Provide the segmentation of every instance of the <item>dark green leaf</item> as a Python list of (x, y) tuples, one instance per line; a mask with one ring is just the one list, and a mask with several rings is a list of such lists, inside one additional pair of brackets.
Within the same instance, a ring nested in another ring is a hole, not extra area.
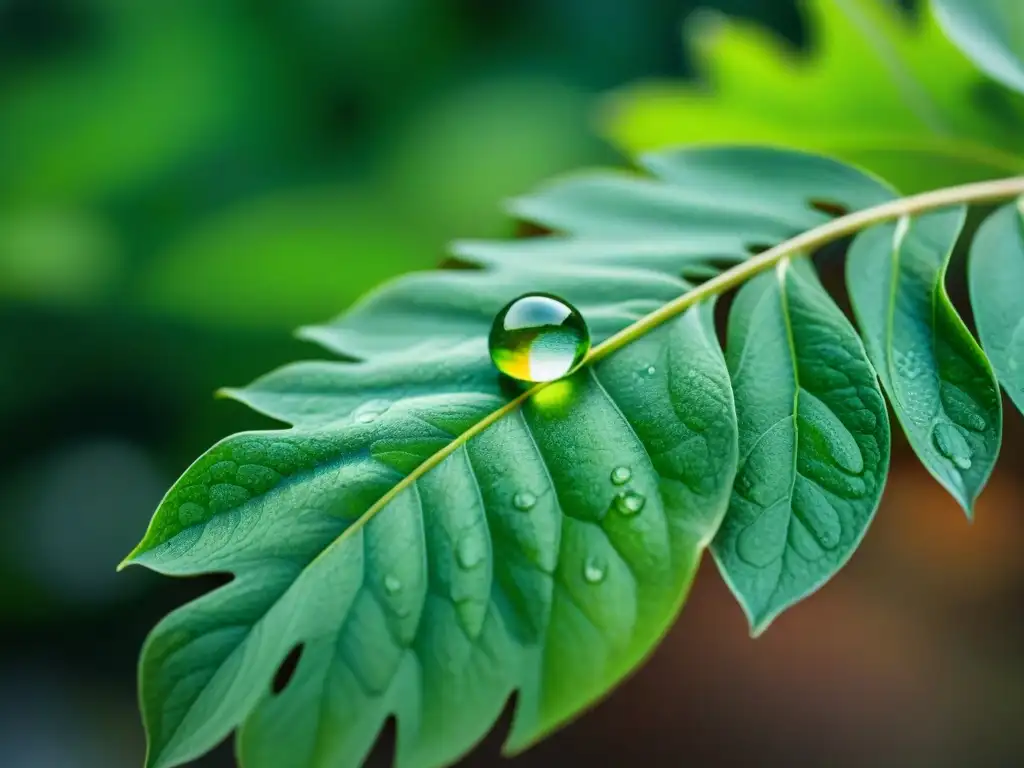
[(725, 578), (745, 610), (754, 634), (761, 633), (780, 612), (821, 586), (849, 559), (873, 518), (889, 466), (890, 437), (886, 406), (858, 335), (821, 286), (808, 261), (782, 261), (774, 272), (757, 277), (740, 291), (729, 317), (727, 352), (739, 421), (739, 467), (728, 512), (712, 548)]
[(1018, 408), (1024, 413), (1024, 197), (996, 211), (980, 228), (972, 245), (969, 263), (971, 300), (981, 341), (998, 378)]
[(992, 471), (999, 453), (1002, 425), (1000, 395), (990, 364), (952, 305), (944, 285), (948, 263), (966, 215), (962, 207), (868, 229), (856, 238), (847, 259), (847, 281), (855, 313), (871, 360), (907, 437), (924, 466), (957, 500), (971, 517), (974, 502)]
[(985, 72), (1009, 87), (1024, 94), (1024, 7), (1019, 0), (933, 0), (937, 17), (951, 39)]
[[(150, 742), (149, 766), (173, 766), (198, 756), (239, 725), (241, 758), (248, 768), (358, 764), (389, 714), (398, 716), (398, 763), (412, 767), (450, 764), (481, 738), (515, 690), (520, 694), (508, 749), (521, 749), (592, 702), (639, 662), (671, 622), (727, 507), (737, 460), (737, 430), (731, 385), (707, 304), (698, 306), (523, 402), (488, 362), (487, 337), (495, 312), (522, 292), (541, 290), (561, 295), (580, 309), (598, 343), (685, 292), (720, 266), (828, 220), (817, 201), (856, 209), (888, 197), (878, 183), (834, 162), (795, 153), (736, 148), (691, 150), (652, 156), (645, 161), (658, 180), (607, 172), (565, 180), (515, 203), (520, 216), (558, 231), (550, 237), (503, 243), (461, 243), (455, 253), (468, 269), (408, 275), (379, 289), (329, 325), (304, 330), (304, 335), (357, 362), (298, 362), (230, 394), (293, 426), (288, 430), (237, 435), (216, 446), (185, 473), (161, 504), (142, 543), (127, 560), (167, 574), (231, 571), (235, 581), (166, 617), (148, 639), (141, 663), (141, 696)], [(271, 690), (278, 664), (301, 647), (295, 675), (280, 694)], [(470, 440), (466, 432), (483, 419), (490, 425)]]

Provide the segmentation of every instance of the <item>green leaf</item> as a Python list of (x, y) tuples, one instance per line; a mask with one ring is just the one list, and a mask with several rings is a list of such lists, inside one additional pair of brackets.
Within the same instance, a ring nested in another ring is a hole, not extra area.
[(847, 281), (854, 310), (871, 360), (910, 443), (927, 470), (956, 498), (970, 518), (976, 499), (994, 467), (1001, 443), (1002, 417), (998, 385), (986, 357), (953, 307), (945, 288), (945, 277), (952, 251), (965, 221), (966, 210), (961, 207), (872, 228), (856, 237), (846, 261)]
[(1024, 11), (1019, 0), (933, 0), (937, 18), (951, 39), (985, 72), (1009, 87), (1024, 94)]
[(1024, 197), (1014, 203), (1003, 207), (988, 218), (979, 230), (972, 245), (969, 261), (970, 295), (980, 338), (998, 378), (1018, 408), (1024, 413), (1024, 296), (1021, 289), (1024, 284)]
[[(359, 764), (389, 715), (398, 717), (397, 764), (432, 767), (453, 762), (483, 736), (515, 690), (519, 697), (507, 750), (520, 750), (600, 697), (642, 659), (670, 624), (728, 505), (737, 459), (737, 425), (729, 376), (706, 302), (646, 333), (627, 331), (629, 342), (565, 380), (524, 394), (493, 371), (486, 342), (493, 316), (506, 302), (525, 291), (544, 290), (563, 296), (581, 310), (597, 343), (635, 324), (729, 262), (829, 220), (816, 200), (858, 209), (886, 199), (887, 190), (852, 169), (814, 156), (760, 149), (714, 148), (653, 155), (644, 162), (657, 179), (600, 172), (566, 179), (513, 204), (520, 216), (558, 231), (549, 237), (502, 243), (461, 243), (455, 252), (464, 269), (407, 275), (377, 290), (336, 321), (303, 333), (355, 362), (314, 361), (290, 365), (231, 395), (293, 426), (287, 430), (240, 434), (219, 443), (187, 471), (160, 505), (142, 542), (126, 561), (172, 575), (230, 571), (234, 581), (167, 616), (147, 639), (140, 666), (140, 696), (150, 744), (148, 766), (162, 768), (194, 759), (240, 725), (238, 753), (248, 768)], [(272, 689), (279, 664), (300, 648), (295, 674), (280, 693)]]
[(1020, 172), (1024, 167), (1024, 101), (991, 85), (944, 35), (927, 12), (915, 24), (889, 0), (809, 0), (805, 5), (811, 44), (806, 54), (750, 22), (703, 14), (694, 17), (686, 27), (688, 45), (692, 50), (701, 82), (654, 81), (637, 83), (610, 96), (601, 115), (604, 134), (630, 153), (691, 142), (756, 142), (822, 152), (878, 173), (905, 193)]
[(822, 288), (808, 261), (781, 261), (774, 272), (759, 276), (742, 288), (730, 313), (727, 349), (739, 423), (739, 467), (728, 512), (712, 548), (724, 577), (743, 607), (755, 635), (761, 633), (783, 610), (820, 587), (848, 560), (865, 533), (878, 504), (889, 465), (890, 435), (885, 403), (857, 333)]

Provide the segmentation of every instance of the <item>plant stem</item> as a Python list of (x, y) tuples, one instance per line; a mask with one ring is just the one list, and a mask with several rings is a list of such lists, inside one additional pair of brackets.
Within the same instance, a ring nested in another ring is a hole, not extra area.
[[(1024, 176), (941, 189), (913, 196), (901, 198), (838, 218), (786, 241), (725, 271), (649, 314), (593, 348), (580, 364), (582, 368), (608, 355), (678, 315), (702, 300), (728, 291), (791, 256), (807, 253), (872, 225), (939, 208), (960, 204), (1002, 200), (1024, 194)], [(533, 386), (483, 418), (427, 459), (380, 498), (329, 547), (318, 555), (317, 560), (342, 540), (349, 537), (399, 494), (471, 439), (555, 382), (545, 382)]]
[(967, 203), (977, 203), (1006, 199), (1024, 194), (1024, 176), (945, 188), (894, 200), (840, 217), (786, 241), (723, 272), (644, 317), (596, 346), (583, 361), (585, 365), (608, 355), (704, 299), (727, 292), (788, 257), (817, 250), (823, 246), (873, 225), (940, 208)]

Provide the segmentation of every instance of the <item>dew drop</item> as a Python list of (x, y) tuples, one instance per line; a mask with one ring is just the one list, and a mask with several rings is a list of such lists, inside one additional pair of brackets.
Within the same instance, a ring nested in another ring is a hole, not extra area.
[(936, 425), (933, 431), (933, 441), (938, 451), (961, 470), (971, 469), (972, 464), (971, 456), (973, 452), (961, 431), (955, 425), (943, 422)]
[(376, 399), (365, 402), (352, 412), (352, 418), (356, 423), (365, 424), (371, 423), (378, 419), (390, 407), (390, 403), (385, 400)]
[(904, 353), (894, 349), (894, 362), (897, 374), (909, 380), (914, 380), (924, 373), (925, 369), (924, 361), (921, 355), (914, 350), (910, 350)]
[(513, 498), (513, 506), (520, 511), (529, 511), (535, 506), (537, 499), (535, 495), (528, 491), (520, 491), (515, 494)]
[(583, 575), (586, 582), (592, 584), (596, 584), (601, 583), (605, 579), (607, 572), (607, 563), (602, 559), (595, 556), (590, 556), (584, 563)]
[(384, 580), (384, 588), (386, 593), (390, 596), (397, 594), (401, 589), (402, 585), (400, 580), (393, 575), (387, 575)]
[(649, 376), (653, 376), (656, 372), (656, 368), (652, 365), (647, 367), (645, 372)]
[(631, 470), (625, 466), (619, 466), (612, 470), (610, 477), (611, 482), (616, 485), (622, 485), (628, 482), (632, 476)]
[(460, 541), (456, 550), (456, 558), (460, 567), (466, 570), (472, 569), (479, 565), (484, 560), (485, 554), (483, 542), (478, 536), (467, 536)]
[(614, 502), (615, 509), (621, 514), (625, 516), (631, 516), (640, 512), (644, 507), (646, 500), (642, 494), (632, 491), (624, 491), (616, 496)]
[(590, 347), (589, 331), (581, 314), (571, 305), (556, 296), (540, 293), (530, 293), (517, 298), (501, 310), (494, 319), (489, 338), (489, 347), (492, 360), (500, 372), (519, 381), (530, 382), (545, 382), (557, 380), (569, 374), (584, 358)]

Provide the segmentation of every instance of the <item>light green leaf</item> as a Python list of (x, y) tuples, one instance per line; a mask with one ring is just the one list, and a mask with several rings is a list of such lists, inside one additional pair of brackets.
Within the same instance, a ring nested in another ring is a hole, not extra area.
[(980, 338), (998, 378), (1018, 408), (1024, 413), (1024, 277), (1024, 197), (1015, 203), (1005, 206), (989, 217), (979, 230), (972, 245), (969, 261), (970, 295)]
[[(185, 473), (161, 504), (144, 539), (126, 561), (178, 576), (216, 570), (235, 574), (233, 582), (167, 616), (146, 642), (140, 668), (142, 706), (150, 740), (149, 767), (178, 765), (203, 753), (238, 726), (240, 759), (248, 768), (359, 764), (389, 714), (398, 717), (397, 763), (402, 766), (449, 765), (481, 738), (515, 690), (519, 697), (507, 750), (520, 750), (600, 697), (640, 661), (670, 624), (727, 507), (737, 460), (737, 429), (730, 378), (714, 332), (710, 304), (698, 305), (563, 380), (526, 396), (499, 378), (489, 361), (486, 338), (496, 311), (523, 291), (552, 291), (577, 305), (599, 343), (686, 292), (692, 283), (760, 248), (829, 220), (814, 200), (855, 208), (883, 201), (889, 192), (853, 169), (813, 156), (771, 150), (716, 148), (661, 154), (644, 159), (657, 180), (607, 173), (570, 178), (515, 203), (521, 216), (559, 231), (550, 237), (503, 243), (461, 243), (455, 253), (466, 269), (408, 275), (381, 288), (330, 324), (303, 333), (355, 361), (294, 363), (231, 395), (293, 426), (286, 430), (236, 435), (215, 446)], [(296, 647), (302, 649), (294, 676), (281, 693), (271, 691), (276, 669)]]
[(811, 45), (805, 54), (753, 23), (703, 14), (688, 23), (686, 39), (695, 57), (700, 82), (652, 81), (629, 86), (610, 96), (602, 112), (602, 132), (630, 153), (692, 142), (756, 142), (823, 152), (878, 173), (905, 193), (1019, 172), (1024, 168), (1024, 101), (990, 84), (952, 44), (927, 12), (914, 23), (890, 0), (807, 0), (804, 5)]
[(740, 290), (730, 314), (727, 345), (728, 365), (734, 388), (739, 425), (739, 467), (728, 512), (712, 548), (724, 577), (743, 607), (755, 635), (761, 633), (783, 610), (820, 587), (847, 561), (865, 533), (878, 504), (889, 465), (890, 435), (885, 403), (857, 333), (822, 288), (809, 262), (781, 261), (775, 271), (755, 278)]
[(6, 169), (0, 181), (0, 198), (6, 207), (11, 202), (66, 206), (97, 198), (106, 199), (152, 182), (211, 144), (242, 131), (261, 131), (251, 120), (255, 105), (264, 104), (274, 84), (265, 79), (256, 86), (250, 82), (262, 67), (245, 30), (197, 3), (163, 3), (160, 11), (128, 21), (129, 12), (119, 12), (101, 20), (106, 33), (99, 49), (87, 48), (88, 57), (55, 57), (49, 64), (0, 83), (0, 165)]
[(969, 516), (973, 516), (973, 505), (995, 465), (1001, 441), (1002, 419), (999, 388), (987, 359), (954, 308), (945, 289), (945, 277), (952, 251), (962, 228), (967, 211), (962, 207), (868, 229), (855, 239), (847, 259), (847, 282), (855, 314), (864, 336), (867, 351), (912, 447), (928, 471), (954, 496)]
[(1019, 0), (933, 0), (936, 15), (948, 35), (982, 70), (1009, 87), (1024, 94), (1024, 8)]

